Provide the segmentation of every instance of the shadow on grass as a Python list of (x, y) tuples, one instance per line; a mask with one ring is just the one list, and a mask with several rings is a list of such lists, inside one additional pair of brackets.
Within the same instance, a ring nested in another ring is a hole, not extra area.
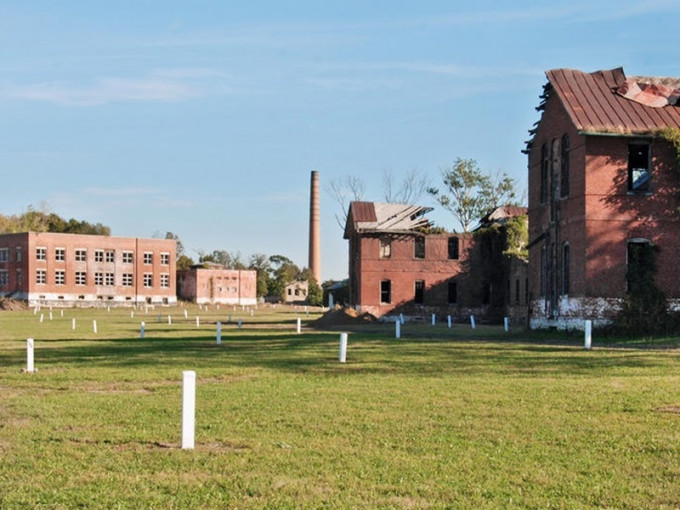
[[(386, 339), (384, 335), (350, 334), (346, 364), (338, 362), (339, 335), (332, 333), (310, 333), (299, 335), (268, 331), (260, 334), (249, 332), (250, 336), (223, 336), (221, 346), (216, 345), (216, 339), (204, 337), (158, 337), (143, 339), (123, 338), (100, 340), (57, 339), (36, 343), (36, 363), (45, 369), (51, 366), (126, 368), (176, 367), (180, 370), (207, 368), (241, 369), (264, 368), (275, 371), (335, 375), (361, 374), (370, 375), (390, 374), (406, 376), (434, 376), (444, 374), (476, 375), (497, 374), (512, 376), (526, 376), (627, 375), (634, 369), (651, 369), (677, 363), (677, 354), (668, 355), (640, 350), (617, 350), (607, 349), (588, 351), (568, 345), (554, 345), (491, 340), (466, 340), (451, 338)], [(25, 350), (17, 349), (0, 352), (0, 364), (21, 366), (25, 361)]]

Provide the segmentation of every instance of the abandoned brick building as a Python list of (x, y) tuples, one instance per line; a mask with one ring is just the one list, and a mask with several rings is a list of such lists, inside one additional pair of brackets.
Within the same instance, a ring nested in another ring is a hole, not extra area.
[(188, 269), (177, 272), (177, 286), (178, 296), (182, 299), (200, 304), (223, 304), (249, 306), (257, 303), (256, 293), (257, 289), (257, 274), (255, 270), (243, 270), (227, 269), (222, 265), (210, 262), (205, 262), (195, 265)]
[(54, 305), (130, 304), (145, 303), (172, 304), (176, 302), (175, 268), (176, 260), (176, 240), (111, 237), (107, 236), (54, 233), (26, 232), (0, 235), (0, 296), (10, 297), (27, 301), (31, 305), (39, 304)]
[[(479, 238), (473, 234), (431, 233), (430, 224), (425, 215), (431, 208), (410, 205), (368, 202), (351, 202), (344, 235), (349, 242), (349, 305), (361, 311), (380, 317), (399, 313), (422, 317), (431, 313), (466, 320), (471, 313), (482, 319), (497, 320), (508, 315), (521, 322), (526, 316), (526, 262), (519, 260), (511, 262), (503, 257), (503, 244), (490, 236)], [(509, 215), (526, 213), (523, 207), (498, 212), (498, 217), (487, 217), (488, 222), (501, 221)]]
[(540, 108), (542, 114), (527, 145), (529, 180), (529, 269), (530, 323), (532, 327), (580, 327), (585, 319), (607, 323), (619, 309), (628, 287), (627, 271), (636, 271), (639, 250), (654, 249), (657, 267), (656, 284), (676, 310), (680, 302), (680, 279), (673, 277), (680, 272), (680, 217), (677, 198), (680, 182), (676, 152), (663, 129), (680, 129), (680, 79), (637, 77), (627, 78), (621, 68), (590, 73), (566, 69), (548, 71)]

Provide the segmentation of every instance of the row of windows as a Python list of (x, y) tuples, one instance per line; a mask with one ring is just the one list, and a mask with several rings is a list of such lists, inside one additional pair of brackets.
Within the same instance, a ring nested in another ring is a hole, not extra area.
[[(0, 263), (10, 262), (9, 261), (10, 258), (9, 253), (9, 248), (0, 248)], [(22, 251), (21, 247), (16, 247), (16, 258), (15, 256), (16, 261), (21, 261), (22, 259)]]
[[(447, 246), (448, 250), (448, 259), (453, 260), (459, 260), (459, 237), (449, 237)], [(417, 236), (414, 240), (414, 258), (419, 259), (425, 259), (425, 237)], [(379, 256), (382, 259), (391, 258), (391, 239), (386, 237), (380, 239)]]
[[(380, 304), (391, 304), (392, 300), (391, 289), (391, 280), (382, 280), (380, 283)], [(419, 304), (424, 303), (425, 291), (425, 280), (416, 280), (414, 283), (414, 303)], [(450, 304), (456, 304), (458, 301), (458, 285), (456, 281), (449, 281), (447, 284), (447, 302)]]
[[(102, 250), (98, 249), (94, 251), (94, 261), (99, 262), (114, 263), (116, 250)], [(74, 249), (74, 260), (78, 262), (87, 262), (87, 249)], [(121, 262), (125, 264), (132, 264), (134, 261), (134, 251), (121, 251)], [(57, 261), (66, 261), (66, 248), (54, 248), (54, 259)], [(43, 247), (36, 247), (36, 260), (47, 260), (47, 248)], [(160, 254), (160, 265), (169, 265), (170, 261), (170, 253), (164, 252)], [(143, 264), (153, 264), (153, 252), (143, 252)], [(5, 249), (5, 261), (8, 261), (8, 249)], [(20, 250), (17, 248), (17, 261), (20, 261)], [(2, 249), (0, 249), (0, 257), (2, 256)], [(0, 258), (0, 263), (4, 261)]]
[[(115, 286), (116, 282), (115, 273), (111, 272), (94, 272), (93, 282), (95, 286)], [(88, 276), (86, 271), (76, 271), (74, 274), (74, 280), (75, 285), (87, 285), (88, 281)], [(66, 285), (66, 272), (63, 270), (55, 270), (54, 275), (54, 285)], [(132, 273), (122, 273), (120, 283), (124, 287), (129, 287), (133, 286), (134, 278)], [(44, 269), (36, 269), (36, 283), (42, 285), (47, 284), (47, 271)], [(170, 284), (170, 276), (167, 272), (160, 274), (160, 287), (165, 288), (169, 288)], [(153, 273), (143, 273), (143, 283), (144, 287), (153, 287)], [(2, 271), (0, 275), (4, 274), (7, 275), (7, 271)], [(8, 285), (8, 277), (3, 285)], [(0, 286), (3, 286), (1, 279), (0, 281)]]

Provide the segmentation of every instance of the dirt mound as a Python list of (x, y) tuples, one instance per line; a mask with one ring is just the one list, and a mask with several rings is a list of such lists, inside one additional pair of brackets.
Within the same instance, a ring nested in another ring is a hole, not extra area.
[(12, 298), (0, 298), (0, 311), (6, 311), (27, 310), (28, 308), (27, 303), (23, 301), (11, 299)]
[(327, 328), (335, 326), (348, 326), (365, 324), (375, 322), (376, 318), (372, 315), (368, 313), (361, 314), (352, 308), (343, 308), (337, 307), (327, 312), (321, 317), (312, 323), (311, 325), (317, 328)]

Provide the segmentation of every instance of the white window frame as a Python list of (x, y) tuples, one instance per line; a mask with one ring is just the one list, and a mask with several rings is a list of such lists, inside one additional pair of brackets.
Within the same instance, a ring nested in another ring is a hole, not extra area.
[(104, 250), (98, 249), (94, 251), (94, 261), (97, 262), (104, 262)]
[(86, 262), (87, 258), (87, 249), (80, 248), (76, 248), (74, 254), (74, 258), (76, 262)]
[(44, 269), (37, 269), (36, 272), (36, 284), (41, 285), (46, 285), (47, 281), (47, 271)]
[(144, 252), (143, 255), (143, 263), (146, 265), (152, 265), (153, 263), (153, 252)]
[(82, 286), (86, 285), (87, 283), (87, 272), (85, 271), (76, 271), (75, 274), (75, 285)]
[(163, 265), (169, 265), (170, 263), (170, 253), (168, 252), (161, 252), (160, 255), (160, 264)]
[(65, 261), (66, 257), (66, 248), (62, 247), (58, 247), (56, 248), (55, 249), (55, 261)]
[(170, 277), (169, 273), (164, 273), (160, 274), (160, 287), (165, 288), (169, 288), (170, 286)]
[(114, 286), (115, 284), (115, 273), (111, 272), (106, 272), (104, 275), (104, 282), (105, 286)]
[(104, 282), (104, 273), (102, 272), (95, 272), (94, 277), (94, 282), (95, 286), (103, 286)]
[(127, 287), (132, 287), (134, 282), (132, 273), (123, 273), (122, 276), (122, 286)]
[(36, 260), (40, 260), (45, 261), (47, 258), (47, 248), (45, 247), (36, 247)]
[(122, 254), (122, 263), (127, 264), (132, 264), (134, 261), (134, 252), (132, 251), (123, 251)]
[(54, 274), (55, 281), (55, 285), (59, 285), (61, 286), (65, 285), (65, 280), (66, 282), (65, 275), (65, 271), (60, 269), (56, 270), (55, 271), (55, 276)]
[(7, 262), (9, 261), (9, 248), (0, 248), (0, 263)]
[(153, 286), (153, 273), (144, 273), (143, 278), (143, 286), (146, 288), (152, 288)]

